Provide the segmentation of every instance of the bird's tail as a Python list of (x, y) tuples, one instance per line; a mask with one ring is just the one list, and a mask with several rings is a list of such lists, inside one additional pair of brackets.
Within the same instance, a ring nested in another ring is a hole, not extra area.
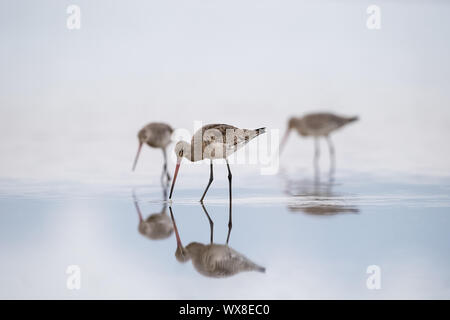
[(259, 265), (247, 259), (246, 258), (244, 265), (240, 266), (242, 267), (242, 270), (251, 271), (255, 271), (259, 272), (264, 273), (266, 272), (266, 268)]
[(267, 272), (265, 271), (267, 270), (263, 267), (258, 265), (256, 265), (256, 271), (263, 273)]
[(266, 132), (266, 127), (262, 127), (262, 128), (255, 129), (254, 131), (255, 131), (257, 136)]
[(355, 117), (351, 117), (347, 118), (347, 121), (348, 123), (353, 122), (359, 120), (359, 117), (357, 116), (353, 116)]

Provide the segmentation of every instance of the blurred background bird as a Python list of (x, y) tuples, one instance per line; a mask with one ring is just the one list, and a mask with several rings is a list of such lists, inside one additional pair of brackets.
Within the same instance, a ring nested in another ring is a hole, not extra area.
[(330, 158), (330, 173), (334, 172), (335, 168), (335, 149), (330, 136), (331, 133), (344, 126), (359, 119), (357, 116), (349, 117), (342, 116), (331, 113), (311, 113), (307, 114), (302, 117), (291, 117), (288, 122), (288, 126), (284, 136), (280, 145), (280, 156), (284, 149), (291, 130), (296, 130), (299, 135), (303, 137), (307, 137), (310, 136), (314, 138), (315, 147), (314, 164), (317, 172), (318, 168), (318, 162), (320, 154), (319, 139), (322, 137), (326, 139), (329, 148)]
[(162, 172), (161, 177), (161, 184), (165, 187), (171, 179), (170, 175), (167, 170), (167, 156), (166, 149), (171, 142), (171, 137), (173, 130), (171, 126), (165, 123), (153, 122), (143, 127), (138, 133), (138, 137), (139, 143), (138, 150), (134, 161), (132, 170), (134, 171), (136, 167), (142, 147), (144, 143), (153, 148), (158, 148), (162, 150), (164, 159), (164, 163)]

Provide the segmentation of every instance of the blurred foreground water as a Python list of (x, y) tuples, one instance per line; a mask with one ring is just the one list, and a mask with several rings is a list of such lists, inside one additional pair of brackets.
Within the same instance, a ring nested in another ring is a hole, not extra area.
[[(319, 182), (307, 174), (282, 172), (275, 176), (234, 176), (233, 224), (229, 239), (230, 254), (239, 260), (241, 255), (260, 268), (253, 271), (222, 272), (220, 280), (211, 270), (199, 270), (198, 260), (176, 257), (177, 243), (169, 210), (157, 178), (154, 185), (100, 184), (2, 180), (0, 186), (0, 298), (142, 298), (165, 299), (187, 298), (199, 299), (282, 298), (291, 299), (314, 298), (360, 298), (364, 299), (395, 298), (450, 298), (450, 179), (421, 176), (373, 176), (366, 174), (347, 172), (330, 181), (324, 176)], [(205, 208), (211, 219), (211, 225), (198, 200), (207, 181), (185, 175), (175, 191), (172, 212), (183, 244), (196, 243), (199, 248), (206, 248), (212, 241), (222, 249), (228, 234), (228, 204), (226, 179), (213, 182), (205, 202)], [(69, 275), (65, 272), (69, 265), (78, 265), (81, 271), (81, 290), (68, 290), (66, 284)], [(369, 265), (378, 265), (381, 270), (381, 290), (369, 290), (366, 285)]]

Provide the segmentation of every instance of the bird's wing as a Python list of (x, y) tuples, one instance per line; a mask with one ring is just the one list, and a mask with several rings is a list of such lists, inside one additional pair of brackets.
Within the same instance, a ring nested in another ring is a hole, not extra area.
[(338, 116), (330, 113), (313, 113), (315, 114), (310, 114), (303, 117), (303, 122), (309, 131), (331, 131), (338, 128), (344, 124), (344, 118)]
[(204, 126), (194, 134), (191, 143), (192, 145), (197, 144), (202, 140), (203, 147), (207, 147), (209, 145), (213, 143), (217, 144), (217, 143), (229, 145), (236, 145), (240, 143), (245, 140), (245, 134), (247, 130), (238, 128), (230, 125), (224, 124), (211, 124)]
[(149, 124), (149, 126), (153, 132), (154, 132), (159, 135), (171, 134), (173, 131), (172, 127), (169, 125), (168, 124), (155, 122), (156, 123), (153, 123)]
[(235, 274), (239, 272), (246, 271), (258, 271), (263, 272), (264, 268), (257, 265), (246, 257), (233, 249), (225, 245), (212, 245), (205, 251), (204, 260), (205, 264), (205, 268), (208, 272), (217, 276), (226, 276)]
[(204, 126), (195, 133), (192, 139), (192, 144), (201, 140), (205, 146), (209, 145), (211, 143), (226, 143), (227, 135), (232, 132), (239, 128), (233, 126), (225, 124), (210, 124)]
[(201, 149), (202, 157), (207, 157), (204, 153), (208, 153), (208, 156), (216, 157), (220, 157), (228, 155), (234, 152), (243, 146), (249, 141), (258, 135), (258, 131), (256, 130), (241, 129), (227, 124), (210, 124), (203, 127), (195, 133), (190, 144), (194, 147), (194, 152), (199, 152)]
[(142, 129), (147, 131), (147, 141), (151, 146), (158, 147), (163, 147), (167, 145), (170, 141), (173, 130), (170, 125), (163, 123), (154, 122), (147, 125), (144, 129)]

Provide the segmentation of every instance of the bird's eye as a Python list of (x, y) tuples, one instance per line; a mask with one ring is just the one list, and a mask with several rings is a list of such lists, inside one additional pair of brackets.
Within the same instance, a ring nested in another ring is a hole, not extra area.
[(180, 150), (178, 154), (180, 158), (181, 157), (183, 156), (183, 150)]

